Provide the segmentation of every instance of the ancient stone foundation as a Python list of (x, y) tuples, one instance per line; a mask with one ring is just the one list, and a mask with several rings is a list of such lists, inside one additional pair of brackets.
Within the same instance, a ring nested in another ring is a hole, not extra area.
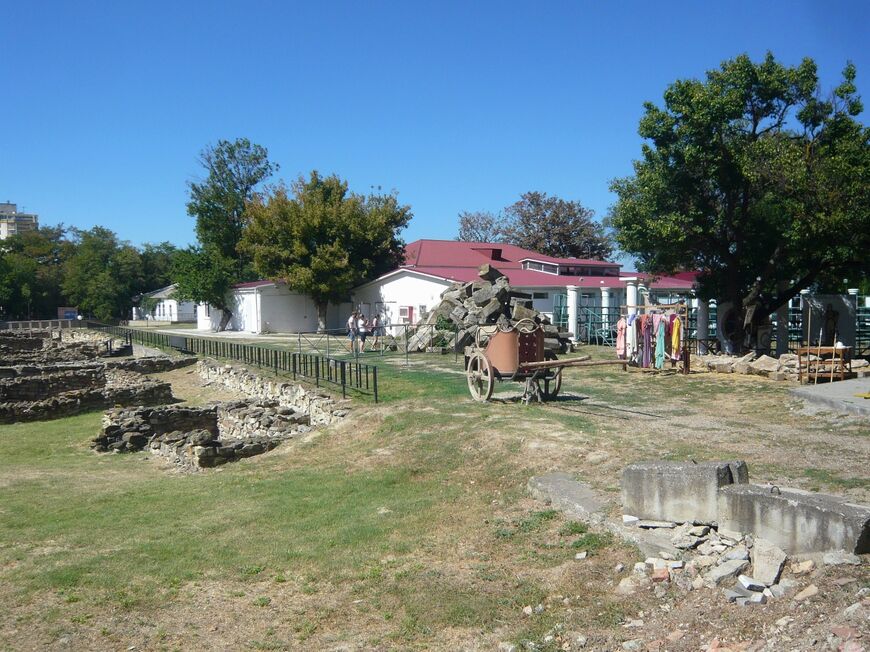
[(309, 431), (309, 417), (289, 407), (279, 405), (274, 401), (236, 401), (199, 407), (162, 406), (150, 408), (133, 408), (110, 410), (104, 415), (102, 432), (92, 443), (92, 448), (99, 452), (133, 452), (147, 449), (186, 468), (207, 468), (259, 454), (274, 448), (282, 442)]

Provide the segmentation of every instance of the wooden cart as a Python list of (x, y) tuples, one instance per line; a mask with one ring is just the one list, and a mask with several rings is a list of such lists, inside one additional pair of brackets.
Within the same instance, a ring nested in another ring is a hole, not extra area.
[[(480, 402), (486, 402), (492, 397), (495, 381), (508, 381), (525, 382), (525, 387), (521, 400), (527, 404), (533, 400), (540, 402), (553, 399), (557, 396), (561, 388), (563, 369), (567, 367), (619, 364), (625, 369), (627, 362), (621, 360), (590, 362), (588, 356), (559, 361), (555, 354), (544, 350), (544, 333), (541, 326), (530, 320), (522, 320), (512, 327), (492, 326), (480, 326), (476, 332), (474, 346), (467, 347), (465, 353), (465, 367), (469, 390), (473, 399)], [(480, 344), (482, 336), (489, 337), (484, 347)]]

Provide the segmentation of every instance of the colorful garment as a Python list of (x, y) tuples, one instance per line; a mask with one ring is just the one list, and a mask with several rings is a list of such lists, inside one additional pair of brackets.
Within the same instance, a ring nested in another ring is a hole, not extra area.
[(663, 318), (659, 320), (658, 327), (656, 334), (655, 361), (655, 367), (658, 369), (662, 369), (664, 365), (665, 349), (665, 344), (666, 324)]
[(616, 339), (616, 351), (618, 359), (625, 359), (626, 355), (626, 329), (627, 327), (625, 319), (621, 317), (618, 321), (616, 325), (617, 338)]
[(642, 358), (642, 367), (647, 368), (650, 366), (652, 349), (652, 319), (647, 315), (643, 315), (641, 318), (642, 340), (643, 349)]
[(672, 321), (671, 338), (671, 359), (676, 361), (681, 359), (681, 327), (682, 329), (681, 319), (675, 315), (675, 319)]
[(626, 358), (631, 361), (636, 362), (638, 344), (637, 329), (634, 323), (636, 315), (633, 314), (628, 316), (626, 332)]

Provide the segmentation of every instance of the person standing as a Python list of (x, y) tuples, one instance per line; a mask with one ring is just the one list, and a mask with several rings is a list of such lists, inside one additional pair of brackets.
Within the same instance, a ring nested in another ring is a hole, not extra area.
[(351, 353), (355, 352), (356, 348), (357, 323), (358, 315), (357, 311), (353, 311), (347, 321), (347, 332), (350, 343)]
[(380, 342), (379, 342), (381, 333), (380, 331), (381, 327), (379, 314), (376, 313), (371, 320), (371, 327), (372, 343), (370, 349), (372, 351), (378, 350)]
[(358, 346), (359, 353), (365, 352), (365, 343), (369, 330), (368, 322), (364, 314), (360, 312), (358, 315), (356, 337), (359, 343)]

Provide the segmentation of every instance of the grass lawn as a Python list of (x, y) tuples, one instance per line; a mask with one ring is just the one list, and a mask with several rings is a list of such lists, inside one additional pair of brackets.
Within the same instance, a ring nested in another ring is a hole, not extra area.
[[(381, 361), (381, 405), (357, 398), (351, 419), (261, 456), (197, 474), (182, 474), (145, 454), (95, 455), (87, 445), (101, 425), (98, 412), (55, 421), (0, 427), (0, 650), (39, 649), (410, 649), (494, 649), (500, 641), (538, 641), (541, 650), (556, 649), (568, 634), (582, 632), (606, 650), (626, 637), (621, 624), (649, 607), (648, 596), (625, 598), (614, 595), (617, 561), (630, 568), (639, 553), (603, 535), (575, 525), (524, 495), (529, 476), (556, 469), (569, 471), (605, 491), (615, 491), (623, 465), (639, 459), (746, 458), (754, 480), (836, 492), (867, 501), (870, 428), (865, 424), (804, 416), (791, 410), (785, 386), (759, 379), (622, 372), (612, 368), (566, 371), (563, 401), (525, 407), (513, 400), (522, 386), (506, 382), (496, 387), (496, 401), (482, 405), (470, 401), (461, 367), (450, 356), (424, 355), (405, 368), (399, 359)], [(691, 624), (697, 616), (675, 610), (673, 616)], [(541, 604), (542, 610), (527, 618), (521, 610)], [(582, 563), (573, 559), (580, 549), (591, 553)]]

